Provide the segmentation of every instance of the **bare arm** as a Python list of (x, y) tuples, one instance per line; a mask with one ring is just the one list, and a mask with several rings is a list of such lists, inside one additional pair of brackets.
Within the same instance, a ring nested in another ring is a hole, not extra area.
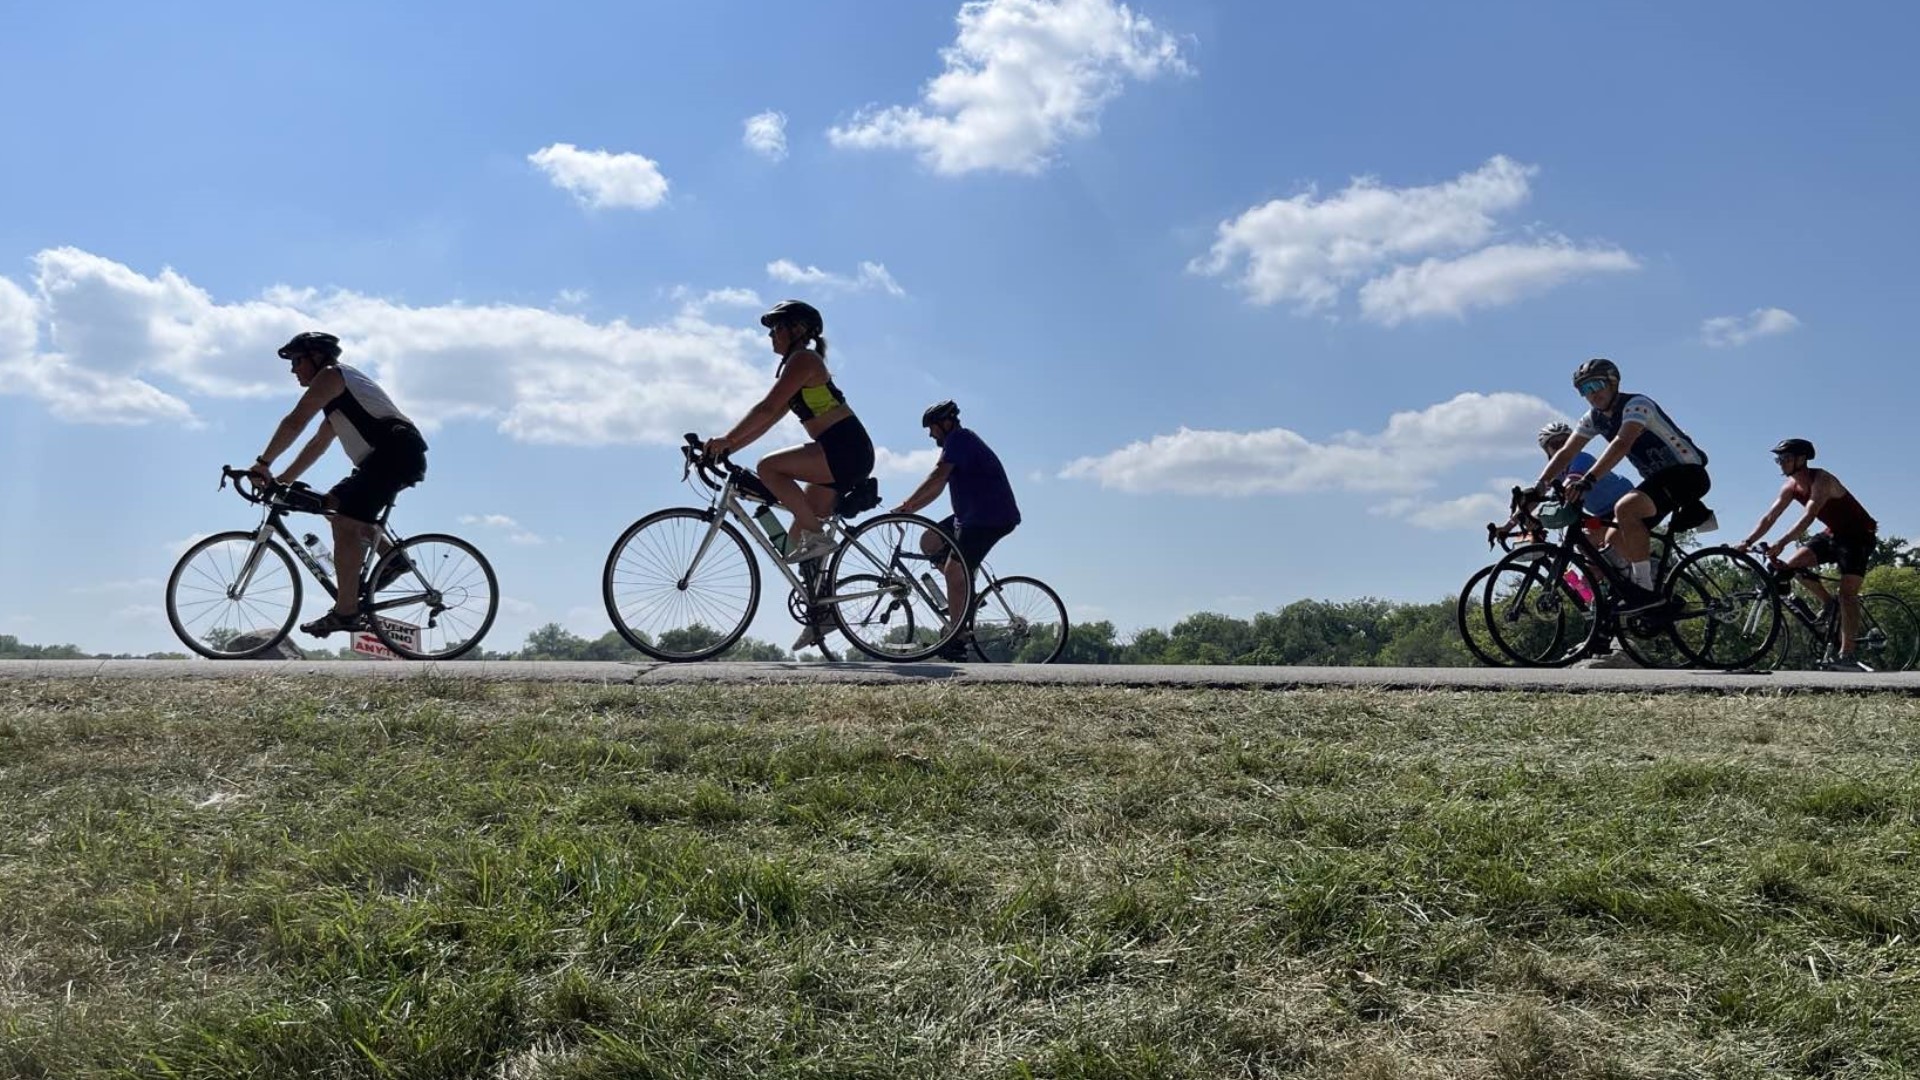
[(1543, 489), (1555, 478), (1563, 474), (1569, 464), (1588, 442), (1590, 438), (1576, 434), (1570, 436), (1562, 446), (1550, 459), (1534, 485), (1536, 489)]
[(1790, 543), (1800, 539), (1817, 519), (1820, 510), (1832, 499), (1844, 491), (1830, 474), (1822, 473), (1812, 484), (1806, 511), (1790, 530), (1786, 532), (1775, 547), (1776, 553)]
[(1746, 539), (1736, 546), (1750, 548), (1764, 537), (1792, 500), (1790, 485), (1784, 485), (1777, 497)]
[(296, 480), (321, 457), (336, 438), (336, 433), (330, 424), (322, 424), (314, 436), (300, 452), (295, 459), (277, 478), (277, 483), (290, 484)]
[(1644, 424), (1634, 421), (1629, 421), (1622, 425), (1618, 433), (1605, 449), (1593, 466), (1585, 475), (1587, 479), (1596, 479), (1609, 473), (1627, 454), (1634, 442), (1644, 430)]
[(278, 425), (266, 448), (256, 461), (256, 466), (269, 471), (273, 461), (288, 449), (305, 429), (315, 416), (319, 415), (327, 402), (338, 396), (344, 389), (344, 379), (335, 368), (328, 367), (315, 376), (295, 406)]
[(950, 464), (943, 463), (937, 465), (912, 493), (893, 509), (892, 513), (915, 513), (935, 500), (946, 487), (952, 468)]
[(716, 454), (750, 445), (777, 424), (789, 401), (805, 384), (808, 376), (817, 373), (824, 374), (824, 364), (811, 352), (796, 355), (793, 361), (788, 363), (766, 396), (749, 410), (746, 416), (726, 434), (708, 442), (708, 453)]

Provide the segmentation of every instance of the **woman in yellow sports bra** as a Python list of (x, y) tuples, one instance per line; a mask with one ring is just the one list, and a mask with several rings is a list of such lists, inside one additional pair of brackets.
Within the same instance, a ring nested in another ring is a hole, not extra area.
[(869, 434), (832, 379), (824, 359), (827, 350), (822, 317), (816, 308), (799, 300), (783, 300), (761, 316), (760, 323), (769, 329), (772, 350), (782, 357), (772, 389), (731, 431), (704, 444), (709, 455), (732, 451), (753, 443), (779, 421), (782, 411), (790, 409), (814, 441), (770, 453), (758, 463), (758, 478), (795, 517), (788, 561), (797, 562), (830, 554), (836, 542), (824, 534), (824, 519), (831, 514), (838, 493), (856, 486), (872, 474), (876, 456)]

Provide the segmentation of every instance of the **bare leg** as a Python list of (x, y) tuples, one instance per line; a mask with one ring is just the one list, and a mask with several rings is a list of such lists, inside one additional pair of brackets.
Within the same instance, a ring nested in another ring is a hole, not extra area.
[(781, 450), (768, 455), (759, 462), (757, 472), (762, 482), (793, 515), (795, 530), (818, 532), (823, 528), (823, 515), (817, 511), (800, 485), (801, 480), (816, 485), (831, 485), (834, 478), (827, 463), (824, 449), (816, 443)]
[(334, 540), (334, 558), (338, 579), (338, 588), (333, 611), (349, 616), (358, 612), (360, 599), (358, 589), (366, 545), (374, 536), (374, 528), (371, 524), (360, 522), (337, 514), (332, 517), (332, 529)]
[(1843, 575), (1841, 579), (1840, 592), (1840, 651), (1842, 655), (1853, 656), (1859, 632), (1861, 620), (1861, 607), (1858, 596), (1863, 583), (1863, 577), (1859, 575)]

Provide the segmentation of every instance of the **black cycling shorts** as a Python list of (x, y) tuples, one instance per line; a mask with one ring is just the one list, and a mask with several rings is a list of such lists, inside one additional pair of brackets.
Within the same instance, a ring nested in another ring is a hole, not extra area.
[(1655, 513), (1644, 520), (1651, 527), (1681, 506), (1701, 502), (1710, 489), (1711, 482), (1705, 466), (1693, 464), (1671, 466), (1661, 470), (1646, 478), (1637, 486), (1638, 490), (1648, 495), (1654, 503)]
[[(951, 537), (969, 571), (977, 570), (981, 562), (997, 543), (1011, 533), (1018, 526), (990, 527), (971, 526), (965, 527), (956, 526), (954, 515), (948, 515), (937, 523), (941, 530)], [(944, 567), (948, 553), (942, 553), (934, 557), (935, 565)]]
[(356, 466), (352, 473), (333, 487), (329, 494), (336, 502), (336, 512), (350, 519), (371, 524), (377, 521), (381, 512), (391, 506), (400, 491), (417, 483), (424, 478), (426, 467), (424, 448), (392, 447), (377, 450)]
[(845, 492), (857, 486), (872, 474), (875, 464), (875, 450), (870, 436), (857, 416), (847, 416), (824, 430), (816, 437), (816, 441), (823, 449), (832, 478), (831, 485), (836, 491)]
[(1870, 534), (1851, 536), (1838, 535), (1830, 531), (1824, 531), (1804, 541), (1803, 548), (1814, 553), (1820, 564), (1835, 563), (1843, 576), (1865, 576), (1877, 540)]

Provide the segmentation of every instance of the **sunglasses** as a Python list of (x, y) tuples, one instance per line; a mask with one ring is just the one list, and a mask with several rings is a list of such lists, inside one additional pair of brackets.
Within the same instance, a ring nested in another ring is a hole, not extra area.
[(1608, 381), (1604, 379), (1592, 379), (1575, 384), (1576, 391), (1583, 396), (1595, 393), (1603, 389), (1608, 385)]

